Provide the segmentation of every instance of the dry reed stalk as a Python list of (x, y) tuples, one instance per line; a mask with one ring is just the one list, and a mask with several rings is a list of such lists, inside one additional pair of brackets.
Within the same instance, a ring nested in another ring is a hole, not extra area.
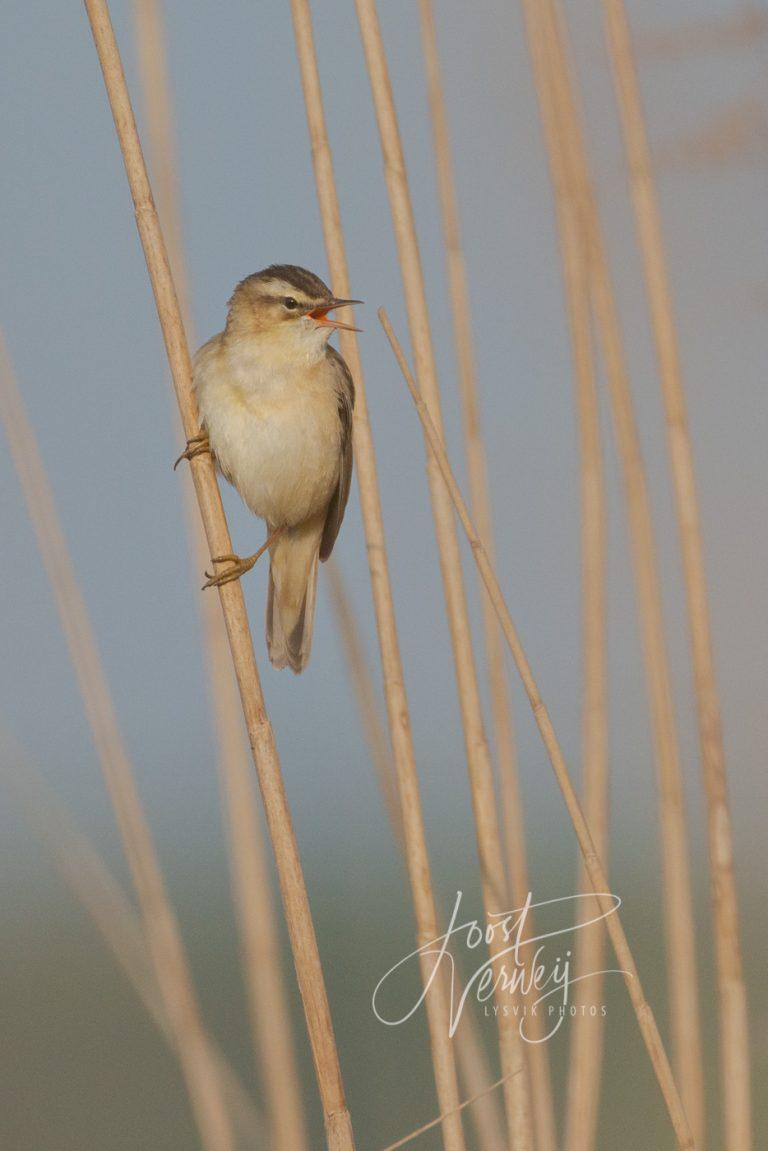
[[(417, 940), (420, 947), (439, 936), (410, 721), (389, 573), (373, 440), (369, 421), (362, 368), (355, 333), (341, 332), (342, 351), (355, 381), (354, 445), (358, 486), (366, 541), (381, 660), (389, 728), (398, 787), (402, 833), (417, 930)], [(348, 298), (351, 293), (331, 152), (326, 128), (321, 87), (308, 0), (290, 0), (294, 31), (303, 88), (317, 194), (333, 290), (338, 296)], [(448, 984), (441, 971), (425, 1001), (436, 1089), (441, 1113), (447, 1113), (441, 1130), (446, 1151), (462, 1151), (464, 1145), (455, 1062), (449, 1032)], [(432, 977), (432, 961), (424, 954), (419, 958), (423, 983)]]
[[(540, 84), (540, 105), (547, 139), (556, 144), (548, 152), (555, 205), (575, 379), (580, 453), (582, 587), (582, 626), (584, 657), (584, 679), (582, 740), (583, 756), (583, 808), (600, 859), (608, 859), (609, 784), (607, 754), (605, 568), (605, 494), (600, 438), (600, 423), (589, 305), (589, 268), (585, 233), (565, 161), (566, 149), (558, 140), (559, 126), (551, 85)], [(600, 1019), (577, 1017), (572, 1023), (564, 1137), (566, 1151), (592, 1151), (596, 1144), (601, 1079), (604, 1028)], [(575, 1005), (587, 1002), (587, 976), (592, 999), (600, 996), (603, 981), (600, 975), (604, 951), (604, 927), (600, 922), (580, 932), (574, 953)], [(536, 52), (535, 70), (541, 75), (545, 66), (542, 38), (532, 37), (531, 49)], [(589, 877), (582, 861), (579, 871), (578, 890), (589, 890)], [(595, 916), (595, 904), (584, 900), (580, 918), (587, 921)]]
[[(487, 1089), (491, 1076), (489, 1061), (474, 1017), (467, 1013), (462, 1020), (462, 1025), (456, 1033), (456, 1051), (461, 1080), (468, 1095), (475, 1102), (469, 1116), (474, 1127), (478, 1151), (508, 1151), (509, 1145), (505, 1129), (504, 1114), (498, 1105), (496, 1096)], [(460, 983), (457, 988), (459, 996), (462, 992)]]
[(636, 426), (618, 316), (590, 172), (560, 8), (553, 0), (522, 0), (539, 101), (552, 101), (552, 116), (543, 118), (548, 154), (562, 150), (564, 167), (585, 234), (589, 257), (591, 302), (604, 358), (615, 435), (623, 476), (649, 705), (656, 772), (663, 869), (663, 899), (668, 956), (667, 970), (676, 1074), (697, 1140), (700, 1144), (704, 1123), (696, 945), (685, 808), (654, 537), (647, 484)]
[[(432, 0), (419, 0), (421, 36), (427, 83), (442, 228), (458, 376), (471, 507), (481, 536), (495, 565), (495, 543), (486, 454), (476, 376), (470, 300), (463, 249), (455, 179)], [(484, 638), (490, 691), (492, 724), (502, 802), (501, 806), (510, 893), (517, 907), (523, 906), (530, 888), (526, 854), (525, 831), (519, 785), (511, 707), (505, 669), (502, 633), (489, 599), (481, 587)], [(541, 1042), (545, 1031), (544, 1020), (536, 1014), (528, 1020), (533, 1043), (527, 1050), (537, 1151), (556, 1151), (557, 1135), (547, 1046)], [(533, 920), (529, 917), (530, 935), (535, 935)]]
[(668, 451), (674, 484), (678, 529), (683, 562), (703, 775), (707, 805), (709, 853), (714, 938), (719, 997), (721, 1074), (724, 1104), (724, 1141), (730, 1151), (748, 1151), (752, 1147), (749, 1039), (746, 993), (743, 979), (731, 816), (729, 806), (720, 710), (714, 666), (708, 598), (694, 466), (678, 342), (658, 204), (627, 17), (622, 0), (603, 0), (604, 26), (623, 134), (638, 240), (642, 258), (666, 418)]
[(176, 916), (168, 897), (150, 833), (135, 784), (132, 766), (122, 739), (113, 702), (88, 614), (77, 580), (32, 427), (29, 423), (3, 340), (0, 335), (0, 414), (45, 568), (53, 593), (99, 760), (112, 803), (141, 908), (143, 924), (165, 1010), (203, 1145), (209, 1151), (231, 1151), (233, 1145), (231, 1121), (205, 1038), (200, 1012)]
[(478, 535), (453, 473), (441, 436), (410, 370), (402, 350), (384, 310), (379, 308), (379, 316), (415, 405), (423, 427), (428, 451), (432, 454), (471, 547), (474, 559), (502, 626), (506, 642), (516, 665), (575, 831), (586, 869), (599, 906), (606, 917), (605, 922), (651, 1062), (664, 1098), (680, 1151), (693, 1151), (695, 1145), (651, 1007), (645, 999), (637, 968), (621, 921), (609, 892), (607, 877), (585, 819), (558, 740), (486, 551)]
[[(582, 790), (585, 819), (592, 832), (597, 853), (604, 862), (608, 857), (609, 781), (607, 749), (605, 558), (605, 494), (600, 435), (599, 407), (592, 346), (587, 255), (576, 207), (562, 178), (555, 177), (563, 267), (575, 374), (580, 450), (583, 667), (584, 681), (582, 712)], [(578, 1016), (572, 1023), (564, 1146), (570, 1151), (589, 1151), (596, 1146), (602, 1064), (604, 1028), (601, 1017)], [(601, 922), (579, 932), (574, 954), (575, 990), (575, 1007), (600, 999), (603, 977), (592, 973), (603, 971), (604, 929)], [(597, 907), (592, 900), (582, 902), (582, 920), (595, 918)], [(582, 861), (579, 871), (578, 890), (590, 891), (589, 877)]]
[[(380, 717), (373, 680), (358, 637), (357, 625), (338, 564), (331, 558), (328, 564), (332, 600), (349, 670), (350, 680), (357, 698), (366, 738), (375, 767), (392, 832), (400, 851), (404, 855), (403, 835), (397, 792), (397, 782), (389, 744)], [(461, 1078), (470, 1096), (479, 1099), (469, 1116), (475, 1127), (479, 1149), (483, 1151), (505, 1151), (507, 1144), (494, 1097), (483, 1090), (492, 1078), (487, 1058), (473, 1015), (465, 1013), (454, 1037), (456, 1056)], [(456, 972), (456, 999), (460, 1000), (463, 992), (460, 975)]]
[[(240, 582), (235, 581), (218, 588), (249, 738), (263, 797), (322, 1104), (329, 1151), (351, 1151), (354, 1145), (351, 1121), (346, 1105), (336, 1044), (308, 898), (285, 792), (274, 736), (266, 711)], [(157, 307), (185, 436), (190, 438), (198, 433), (199, 420), (192, 388), (190, 358), (174, 284), (144, 162), (133, 113), (106, 0), (85, 0), (135, 209), (136, 220)], [(205, 453), (191, 460), (191, 471), (211, 556), (232, 552), (232, 547), (212, 458)]]
[[(447, 1116), (441, 1114), (383, 1149), (383, 1151), (395, 1151), (411, 1142), (443, 1122)], [(479, 1100), (489, 1096), (505, 1083), (506, 1078), (502, 1077), (458, 1105), (456, 1110), (460, 1112), (473, 1105)]]
[[(607, 862), (609, 830), (609, 776), (607, 750), (605, 568), (605, 500), (598, 399), (592, 354), (587, 261), (577, 217), (571, 204), (565, 226), (572, 238), (562, 240), (565, 269), (576, 380), (580, 447), (583, 670), (584, 680), (582, 711), (582, 789), (585, 818), (591, 830), (600, 859)], [(591, 1151), (596, 1145), (602, 1066), (604, 1027), (601, 1017), (577, 1016), (572, 1023), (564, 1146), (570, 1151)], [(600, 922), (580, 931), (574, 954), (575, 989), (574, 1003), (577, 1008), (600, 999), (603, 977), (592, 973), (603, 971), (604, 929)], [(582, 902), (582, 920), (594, 919), (597, 908), (592, 900)], [(577, 883), (579, 891), (589, 891), (589, 878), (582, 862)]]
[[(582, 626), (584, 657), (583, 729), (583, 810), (601, 861), (608, 858), (609, 785), (607, 754), (605, 570), (605, 497), (600, 435), (600, 423), (589, 304), (589, 271), (586, 238), (567, 165), (565, 147), (559, 139), (559, 123), (551, 85), (540, 84), (540, 105), (547, 138), (550, 142), (548, 154), (555, 205), (575, 379), (580, 452), (582, 583)], [(602, 1065), (604, 1027), (599, 1019), (577, 1017), (572, 1023), (564, 1141), (566, 1151), (592, 1151), (596, 1144)], [(599, 999), (603, 978), (592, 973), (601, 971), (604, 951), (604, 929), (601, 922), (579, 933), (574, 955), (575, 1005), (587, 1002), (587, 976), (590, 996)], [(543, 39), (531, 37), (537, 74), (541, 76), (546, 65)], [(582, 861), (579, 871), (578, 890), (589, 890), (589, 877)], [(582, 921), (595, 916), (595, 903), (585, 900), (581, 913)]]
[[(458, 541), (452, 507), (431, 457), (427, 469), (453, 653), (473, 806), (486, 916), (508, 907), (506, 878), (504, 869), (491, 760), (483, 722)], [(387, 187), (418, 377), (439, 422), (440, 399), (422, 270), (403, 153), (375, 0), (355, 0), (362, 41), (378, 125)], [(512, 1013), (498, 1012), (501, 1064), (505, 1086), (505, 1100), (510, 1136), (517, 1151), (526, 1151), (533, 1146), (532, 1120), (523, 1045)], [(496, 956), (503, 945), (494, 932), (490, 948), (495, 977), (501, 973)]]
[(349, 681), (355, 696), (363, 728), (391, 829), (399, 850), (404, 854), (404, 843), (396, 776), (393, 763), (391, 746), (380, 717), (376, 689), (361, 644), (358, 625), (338, 562), (332, 555), (326, 566), (332, 606), (349, 674)]
[[(148, 149), (154, 191), (183, 320), (189, 326), (191, 318), (191, 299), (183, 233), (178, 176), (177, 145), (168, 61), (166, 29), (163, 11), (163, 0), (133, 0), (132, 7), (140, 89), (147, 126)], [(196, 518), (196, 529), (200, 535), (199, 522)]]
[[(17, 768), (4, 767), (6, 779), (23, 807), (27, 823), (53, 858), (57, 871), (91, 919), (109, 950), (147, 1011), (175, 1053), (173, 1034), (164, 1008), (141, 925), (126, 895), (91, 842), (75, 825), (70, 814), (42, 777), (26, 762)], [(214, 1038), (206, 1035), (210, 1056), (219, 1076), (243, 1145), (257, 1149), (265, 1146), (264, 1118)]]
[[(243, 739), (242, 716), (231, 668), (225, 627), (214, 596), (198, 596), (217, 749), (217, 767), (225, 810), (233, 890), (254, 1049), (264, 1087), (271, 1145), (278, 1151), (307, 1151), (308, 1142), (299, 1077), (281, 968), (280, 943), (265, 856), (265, 847), (257, 807), (256, 784)], [(171, 94), (161, 0), (134, 0), (133, 6), (141, 88), (144, 97), (150, 165), (187, 338), (192, 340), (189, 284), (183, 241)], [(184, 480), (183, 502), (196, 590), (208, 558), (192, 484)]]

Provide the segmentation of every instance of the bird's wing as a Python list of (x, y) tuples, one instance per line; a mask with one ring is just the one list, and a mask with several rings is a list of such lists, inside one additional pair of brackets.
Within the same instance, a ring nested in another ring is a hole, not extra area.
[(341, 430), (339, 480), (328, 508), (320, 548), (320, 559), (324, 561), (330, 556), (342, 522), (348, 498), (353, 467), (353, 456), (352, 433), (355, 392), (354, 384), (348, 368), (342, 356), (329, 346), (328, 351), (329, 360), (334, 373)]

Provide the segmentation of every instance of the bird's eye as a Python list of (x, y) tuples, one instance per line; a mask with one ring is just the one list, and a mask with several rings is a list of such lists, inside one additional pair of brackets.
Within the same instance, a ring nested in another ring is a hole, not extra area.
[(299, 307), (297, 300), (294, 298), (289, 296), (284, 298), (283, 303), (286, 309), (291, 310), (295, 310)]

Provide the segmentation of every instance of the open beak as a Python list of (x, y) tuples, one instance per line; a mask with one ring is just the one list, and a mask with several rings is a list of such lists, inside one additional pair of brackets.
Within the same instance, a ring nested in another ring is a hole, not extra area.
[(334, 329), (339, 329), (358, 332), (362, 330), (354, 326), (332, 318), (329, 318), (328, 313), (338, 308), (363, 303), (359, 300), (333, 299), (333, 300), (307, 313), (309, 317), (316, 321), (318, 325), (328, 326)]

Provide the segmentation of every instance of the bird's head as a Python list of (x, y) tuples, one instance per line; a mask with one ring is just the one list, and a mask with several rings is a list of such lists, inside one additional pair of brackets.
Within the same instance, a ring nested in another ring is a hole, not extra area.
[(248, 277), (238, 284), (229, 302), (226, 334), (236, 338), (256, 335), (283, 347), (287, 354), (311, 355), (322, 353), (329, 337), (335, 329), (360, 330), (329, 316), (334, 309), (362, 302), (335, 298), (321, 279), (305, 269), (291, 265), (273, 265)]

